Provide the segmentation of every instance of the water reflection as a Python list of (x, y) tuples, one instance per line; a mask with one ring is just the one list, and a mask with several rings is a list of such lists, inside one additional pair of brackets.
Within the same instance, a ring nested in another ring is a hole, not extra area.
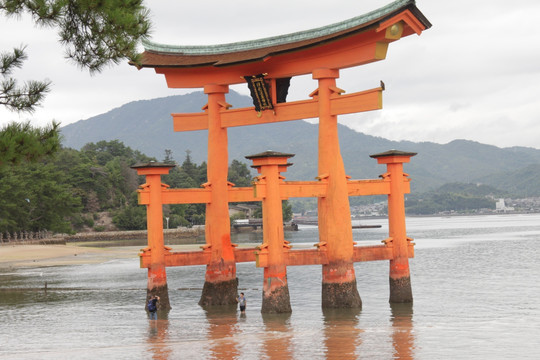
[(237, 309), (236, 304), (232, 306), (228, 306), (210, 307), (205, 309), (205, 314), (209, 325), (207, 335), (210, 342), (211, 359), (237, 359), (240, 354), (235, 336), (239, 331), (237, 327)]
[(169, 359), (172, 352), (172, 349), (166, 344), (170, 341), (168, 329), (169, 329), (169, 320), (166, 318), (161, 318), (157, 320), (149, 320), (148, 331), (148, 337), (147, 341), (148, 347), (148, 352), (152, 355), (152, 359), (161, 360), (165, 360)]
[(290, 321), (290, 312), (285, 314), (262, 314), (262, 317), (265, 328), (265, 333), (263, 345), (263, 350), (268, 358), (279, 360), (293, 359), (292, 350), (292, 337)]
[(360, 309), (323, 309), (324, 323), (324, 343), (326, 359), (357, 359), (356, 351), (361, 343), (360, 335), (362, 330), (358, 328)]
[(414, 359), (415, 339), (413, 329), (413, 323), (412, 319), (413, 315), (413, 307), (412, 303), (406, 303), (402, 304), (390, 304), (392, 313), (391, 320), (393, 330), (392, 335), (392, 340), (394, 351), (394, 357), (401, 359)]

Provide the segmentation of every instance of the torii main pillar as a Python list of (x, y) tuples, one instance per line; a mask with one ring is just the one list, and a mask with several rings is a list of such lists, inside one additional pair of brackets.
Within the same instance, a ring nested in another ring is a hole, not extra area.
[(228, 151), (227, 128), (221, 126), (220, 110), (225, 102), (225, 95), (228, 91), (228, 86), (222, 85), (206, 85), (203, 90), (208, 96), (207, 110), (208, 114), (208, 164), (207, 168), (208, 182), (205, 186), (210, 188), (211, 200), (206, 206), (205, 230), (206, 248), (211, 254), (211, 260), (206, 269), (205, 281), (199, 304), (204, 306), (213, 305), (224, 305), (236, 303), (238, 281), (236, 277), (236, 266), (233, 246), (230, 237), (230, 228), (228, 208), (229, 203), (228, 196), (228, 184), (227, 180), (228, 168)]
[(332, 69), (318, 69), (313, 72), (313, 78), (317, 80), (319, 85), (316, 95), (318, 99), (319, 109), (319, 132), (318, 145), (319, 151), (318, 164), (319, 178), (325, 178), (328, 183), (328, 190), (326, 196), (318, 199), (318, 207), (319, 238), (321, 244), (325, 244), (327, 248), (329, 263), (322, 266), (322, 308), (354, 308), (361, 307), (362, 303), (357, 288), (353, 259), (353, 240), (346, 174), (340, 151), (337, 126), (337, 116), (331, 114), (331, 96), (337, 91), (335, 79), (339, 77), (339, 71)]

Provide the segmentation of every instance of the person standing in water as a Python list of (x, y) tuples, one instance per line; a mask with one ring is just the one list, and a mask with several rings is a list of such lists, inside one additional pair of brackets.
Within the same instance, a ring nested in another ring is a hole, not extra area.
[(246, 299), (243, 292), (239, 294), (241, 295), (237, 297), (237, 301), (239, 304), (240, 310), (242, 314), (245, 313), (246, 305)]
[(147, 308), (149, 312), (150, 318), (150, 320), (157, 320), (157, 303), (158, 303), (160, 299), (158, 295), (151, 297), (149, 301), (148, 300)]

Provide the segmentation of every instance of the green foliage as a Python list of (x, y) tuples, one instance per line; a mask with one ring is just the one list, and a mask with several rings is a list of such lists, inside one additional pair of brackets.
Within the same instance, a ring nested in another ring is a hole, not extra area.
[(119, 140), (115, 140), (107, 141), (103, 140), (96, 143), (89, 143), (82, 147), (81, 150), (87, 156), (102, 166), (106, 165), (110, 161), (115, 158), (119, 158), (127, 163), (127, 165), (131, 166), (139, 162), (143, 162), (155, 161), (155, 158), (149, 157), (136, 150), (131, 149), (130, 147), (126, 146)]
[(4, 127), (0, 132), (0, 167), (9, 164), (19, 164), (26, 161), (30, 162), (35, 161), (53, 154), (58, 150), (60, 144), (58, 124), (54, 123), (50, 126), (43, 128), (38, 128), (32, 127), (28, 122), (23, 124), (17, 123), (12, 123)]
[[(511, 194), (515, 197), (536, 197), (540, 196), (540, 181), (537, 180), (540, 178), (540, 163), (538, 164), (532, 164), (518, 170), (501, 172), (485, 177), (481, 179), (482, 182), (505, 190), (505, 193)], [(507, 195), (499, 197), (509, 197)]]
[(125, 206), (129, 202), (131, 194), (137, 189), (140, 183), (136, 173), (129, 167), (138, 162), (147, 162), (152, 159), (126, 146), (117, 140), (86, 144), (80, 152), (72, 149), (64, 149), (58, 155), (55, 162), (57, 166), (65, 171), (65, 181), (73, 187), (75, 192), (81, 199), (85, 211), (92, 212), (107, 210)]
[[(191, 152), (188, 150), (181, 166), (177, 166), (171, 169), (168, 175), (163, 176), (163, 182), (174, 188), (199, 188), (203, 183), (207, 182), (207, 165), (205, 161), (198, 165), (191, 160)], [(169, 217), (169, 227), (201, 225), (205, 224), (205, 214), (206, 208), (204, 204), (183, 204), (181, 205), (171, 205), (164, 208), (164, 215)], [(233, 182), (237, 186), (251, 186), (251, 175), (246, 165), (234, 159), (229, 167), (229, 181)], [(166, 150), (164, 161), (171, 164), (175, 163), (171, 150)]]
[(483, 209), (495, 209), (495, 203), (494, 196), (501, 195), (500, 191), (488, 186), (472, 184), (453, 183), (444, 185), (435, 191), (423, 194), (415, 195), (408, 195), (405, 204), (407, 213), (410, 214), (424, 215), (455, 211), (462, 212), (474, 212)]
[(290, 200), (292, 211), (294, 213), (305, 215), (306, 212), (312, 210), (317, 210), (317, 199), (315, 198), (295, 198)]
[(206, 182), (207, 177), (206, 170), (203, 174), (201, 167), (200, 169), (196, 164), (192, 162), (189, 149), (186, 153), (186, 157), (184, 161), (181, 166), (181, 168), (188, 178), (192, 180), (192, 183), (198, 184), (193, 187), (197, 187), (202, 183)]
[(5, 166), (0, 169), (0, 231), (34, 231), (49, 230), (55, 232), (72, 232), (70, 217), (76, 217), (81, 209), (80, 198), (74, 196), (71, 187), (58, 181), (64, 175), (53, 164), (38, 163), (25, 166)]
[[(101, 1), (85, 0), (0, 0), (0, 15), (17, 17), (25, 13), (30, 13), (37, 25), (57, 28), (60, 40), (66, 50), (66, 57), (93, 73), (101, 71), (105, 66), (118, 63), (125, 58), (136, 63), (138, 58), (136, 46), (139, 40), (146, 37), (150, 29), (149, 13), (142, 5), (142, 0), (105, 0)], [(35, 161), (56, 151), (59, 146), (58, 124), (52, 122), (52, 126), (41, 129), (33, 128), (26, 124), (12, 124), (0, 131), (0, 166), (9, 163), (17, 164), (23, 161)], [(40, 105), (50, 89), (51, 81), (28, 81), (21, 86), (11, 75), (15, 69), (21, 68), (27, 58), (25, 46), (21, 46), (10, 52), (0, 52), (0, 104), (10, 110), (21, 112), (32, 112)]]
[(293, 213), (292, 211), (292, 207), (287, 200), (283, 200), (285, 201), (282, 201), (282, 209), (283, 221), (286, 222), (290, 221), (292, 218)]
[(40, 105), (45, 96), (50, 90), (51, 81), (29, 81), (24, 83), (22, 87), (19, 86), (16, 79), (8, 76), (13, 72), (15, 68), (21, 68), (23, 63), (27, 58), (25, 51), (25, 46), (19, 48), (15, 48), (12, 53), (0, 53), (0, 75), (2, 75), (2, 80), (0, 83), (0, 104), (10, 110), (31, 112), (35, 111), (36, 106)]
[(142, 206), (133, 207), (129, 206), (118, 211), (113, 218), (113, 223), (121, 230), (142, 230), (146, 229), (147, 222), (146, 221), (146, 208)]
[[(53, 156), (48, 156), (34, 163), (22, 162), (16, 166), (9, 164), (0, 167), (0, 232), (37, 231), (44, 230), (69, 233), (84, 228), (93, 228), (99, 212), (107, 210), (114, 214), (113, 222), (121, 230), (146, 229), (146, 208), (138, 204), (136, 191), (143, 181), (130, 166), (138, 162), (147, 162), (153, 159), (131, 149), (118, 140), (86, 144), (80, 151), (72, 149), (61, 149)], [(406, 205), (408, 214), (432, 214), (451, 211), (473, 212), (483, 208), (495, 208), (494, 198), (503, 197), (506, 193), (485, 185), (454, 183), (445, 185), (433, 192), (421, 194), (407, 194)], [(189, 151), (182, 165), (172, 168), (170, 174), (164, 177), (163, 182), (175, 188), (198, 188), (206, 179), (206, 162), (199, 165), (192, 162)], [(164, 216), (169, 218), (169, 228), (205, 224), (205, 204), (175, 204), (164, 206)], [(317, 199), (309, 198), (292, 202), (282, 201), (283, 221), (291, 220), (293, 207), (297, 213), (317, 207)], [(229, 169), (231, 175), (229, 179), (239, 185), (247, 185), (252, 179), (246, 165), (234, 160)], [(173, 164), (172, 152), (165, 155)], [(261, 207), (254, 216), (263, 216)], [(95, 231), (103, 229), (95, 225)], [(370, 197), (371, 201), (377, 197)]]
[(461, 183), (456, 183), (448, 183), (443, 185), (437, 189), (437, 192), (442, 193), (455, 193), (464, 194), (472, 196), (494, 196), (501, 197), (508, 196), (509, 194), (491, 186), (481, 184)]
[(76, 231), (82, 230), (85, 226), (89, 228), (93, 228), (94, 226), (94, 221), (93, 217), (89, 214), (78, 213), (71, 217), (71, 227)]
[[(289, 204), (288, 200), (283, 200), (282, 203), (282, 212), (283, 222), (286, 222), (291, 220), (293, 215), (292, 206), (293, 205)], [(257, 203), (260, 205), (253, 213), (253, 217), (256, 218), (261, 218), (263, 217), (262, 208), (262, 203)]]
[(198, 177), (195, 179), (189, 176), (189, 174), (185, 172), (183, 168), (179, 167), (175, 167), (170, 170), (168, 174), (163, 176), (163, 182), (167, 184), (173, 188), (196, 188), (200, 187), (201, 183), (199, 182)]
[(172, 150), (168, 149), (166, 149), (165, 152), (165, 156), (163, 161), (162, 162), (166, 164), (175, 164), (175, 162), (172, 155)]
[(0, 168), (0, 231), (32, 231), (47, 230), (67, 233), (87, 227), (93, 228), (95, 213), (99, 211), (111, 210), (115, 212), (119, 227), (124, 229), (144, 228), (146, 224), (144, 207), (137, 205), (136, 191), (141, 181), (130, 166), (139, 161), (148, 161), (150, 158), (125, 146), (119, 141), (104, 141), (96, 144), (89, 143), (82, 151), (61, 148), (55, 156), (50, 156), (34, 164), (22, 163), (17, 166), (6, 165)]
[(247, 187), (251, 186), (251, 181), (252, 179), (250, 171), (245, 163), (241, 163), (241, 162), (237, 160), (233, 160), (229, 168), (228, 177), (228, 181), (232, 182), (237, 187)]
[(118, 63), (125, 58), (137, 62), (137, 42), (148, 35), (150, 27), (149, 14), (142, 4), (142, 0), (106, 0), (102, 1), (82, 0), (50, 0), (46, 1), (24, 0), (0, 0), (0, 11), (8, 16), (17, 16), (26, 13), (30, 13), (37, 25), (58, 28), (59, 40), (65, 47), (67, 57), (83, 68), (87, 68), (91, 73), (101, 71), (105, 66)]
[(183, 217), (175, 214), (171, 214), (169, 217), (169, 228), (186, 227), (190, 227), (190, 223)]

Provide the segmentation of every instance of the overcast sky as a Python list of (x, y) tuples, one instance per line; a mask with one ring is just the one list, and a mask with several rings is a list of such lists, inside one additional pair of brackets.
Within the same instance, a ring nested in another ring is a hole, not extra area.
[[(357, 131), (394, 140), (426, 141), (446, 143), (455, 139), (466, 139), (501, 147), (526, 146), (540, 149), (540, 0), (457, 0), (449, 1), (417, 0), (417, 6), (434, 26), (420, 35), (412, 35), (390, 44), (386, 60), (352, 69), (342, 70), (337, 85), (349, 93), (377, 87), (382, 79), (386, 84), (382, 110), (344, 117), (341, 122)], [(27, 45), (29, 60), (14, 74), (19, 81), (50, 79), (53, 84), (52, 90), (41, 108), (32, 115), (11, 113), (0, 108), (0, 122), (3, 126), (11, 120), (31, 119), (35, 125), (43, 125), (55, 120), (64, 125), (101, 114), (131, 101), (181, 94), (201, 89), (168, 89), (162, 75), (158, 75), (151, 69), (138, 70), (124, 63), (92, 76), (66, 60), (55, 30), (36, 28), (30, 18), (12, 19), (0, 18), (0, 51), (7, 51), (21, 44)], [(388, 4), (392, 0), (345, 0), (341, 1), (277, 0), (266, 2), (239, 0), (230, 1), (214, 0), (182, 1), (174, 0), (146, 0), (146, 6), (151, 10), (153, 23), (152, 42), (182, 45), (215, 44), (255, 39), (309, 29), (342, 21)], [(316, 88), (316, 83), (308, 76), (293, 79), (289, 100), (303, 100)], [(247, 94), (247, 86), (233, 86), (234, 90)]]

